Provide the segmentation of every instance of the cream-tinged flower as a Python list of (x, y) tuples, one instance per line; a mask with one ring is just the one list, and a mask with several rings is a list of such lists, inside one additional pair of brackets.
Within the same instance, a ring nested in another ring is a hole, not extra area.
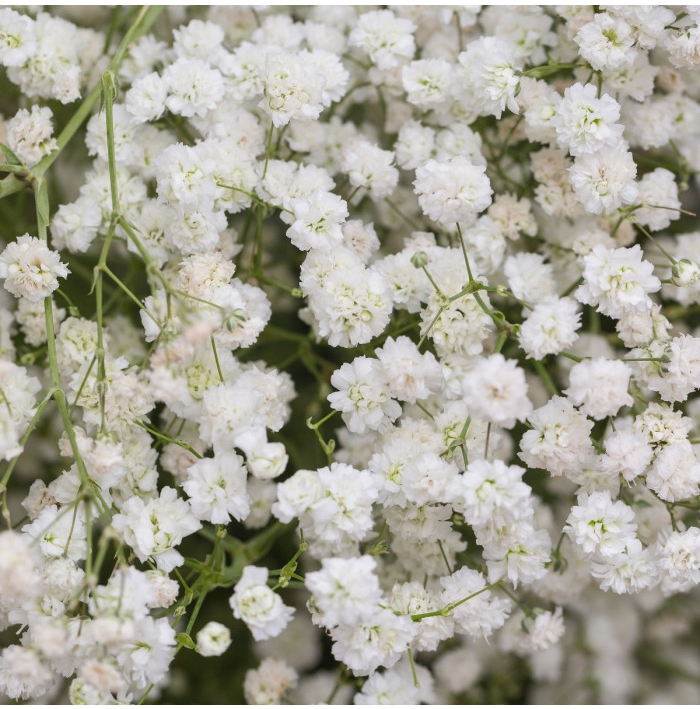
[(423, 211), (430, 219), (443, 224), (452, 224), (459, 222), (469, 224), (474, 222), (478, 214), (489, 207), (493, 191), (484, 166), (472, 164), (468, 158), (456, 157), (444, 162), (439, 162), (432, 159), (416, 170), (415, 191)]
[(45, 242), (35, 237), (25, 234), (9, 244), (0, 255), (0, 278), (5, 278), (5, 289), (16, 297), (24, 297), (35, 302), (47, 297), (60, 286), (57, 278), (66, 278), (69, 273), (68, 267), (60, 261), (60, 257), (58, 253), (49, 249)]
[(279, 595), (272, 590), (267, 584), (268, 576), (268, 569), (250, 565), (245, 567), (242, 576), (234, 588), (234, 593), (228, 601), (236, 618), (244, 621), (251, 631), (255, 640), (264, 640), (279, 635), (288, 624), (295, 610), (283, 604)]
[(586, 211), (595, 214), (610, 214), (620, 207), (634, 203), (638, 193), (638, 189), (635, 179), (637, 171), (633, 156), (624, 146), (617, 145), (604, 150), (584, 154), (576, 159), (573, 166), (569, 169), (570, 181), (578, 201), (582, 203)]
[(133, 549), (140, 561), (154, 559), (159, 569), (170, 571), (184, 562), (184, 558), (176, 549), (184, 537), (200, 529), (201, 524), (192, 513), (190, 506), (186, 501), (178, 498), (176, 489), (165, 487), (160, 492), (160, 496), (146, 502), (138, 496), (131, 497), (122, 506), (121, 512), (113, 517), (112, 525)]
[(596, 306), (599, 312), (614, 318), (619, 318), (626, 312), (632, 311), (641, 312), (649, 311), (653, 304), (648, 294), (659, 291), (661, 285), (659, 279), (653, 275), (653, 265), (643, 258), (643, 252), (638, 244), (630, 248), (610, 249), (598, 243), (583, 260), (584, 269), (583, 274), (584, 282), (575, 293), (576, 298), (583, 303)]
[(622, 501), (613, 502), (609, 492), (594, 492), (589, 495), (585, 494), (579, 495), (577, 505), (572, 508), (564, 530), (586, 555), (600, 554), (604, 557), (610, 557), (623, 552), (630, 541), (634, 540), (637, 526), (634, 520), (634, 511)]
[(197, 652), (204, 657), (217, 656), (222, 655), (228, 648), (232, 642), (230, 630), (225, 626), (215, 621), (211, 621), (204, 626), (196, 635), (196, 640)]

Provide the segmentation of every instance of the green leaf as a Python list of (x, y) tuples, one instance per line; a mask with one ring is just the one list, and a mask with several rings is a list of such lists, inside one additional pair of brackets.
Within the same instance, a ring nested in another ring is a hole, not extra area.
[(22, 166), (24, 164), (22, 162), (16, 155), (8, 146), (1, 142), (0, 143), (0, 149), (3, 153), (8, 163), (12, 165)]
[(15, 193), (21, 191), (24, 184), (13, 175), (9, 175), (0, 181), (0, 199)]
[(37, 210), (37, 216), (45, 226), (48, 226), (50, 216), (49, 209), (48, 190), (46, 181), (43, 177), (35, 180), (34, 185)]
[(189, 649), (196, 650), (196, 645), (190, 636), (186, 633), (177, 633), (176, 638), (178, 644)]

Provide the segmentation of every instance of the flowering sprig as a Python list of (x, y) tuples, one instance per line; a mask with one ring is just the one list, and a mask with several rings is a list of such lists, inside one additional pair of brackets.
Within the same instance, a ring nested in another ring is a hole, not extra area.
[[(14, 232), (0, 255), (0, 277), (9, 296), (0, 302), (0, 494), (4, 526), (0, 551), (0, 620), (22, 637), (0, 653), (0, 691), (12, 698), (69, 699), (76, 703), (141, 703), (161, 692), (179, 701), (168, 670), (184, 654), (260, 657), (260, 666), (232, 677), (229, 698), (254, 703), (425, 703), (517, 701), (553, 696), (585, 665), (580, 701), (623, 702), (650, 696), (653, 666), (669, 674), (662, 637), (685, 643), (693, 618), (687, 594), (700, 581), (698, 423), (700, 352), (694, 318), (700, 295), (700, 259), (692, 191), (698, 166), (697, 90), (687, 69), (698, 65), (698, 13), (661, 7), (493, 8), (472, 9), (239, 8), (113, 10), (83, 28), (62, 11), (0, 9), (0, 62), (23, 100), (3, 124), (0, 206)], [(498, 681), (499, 666), (515, 680)]]

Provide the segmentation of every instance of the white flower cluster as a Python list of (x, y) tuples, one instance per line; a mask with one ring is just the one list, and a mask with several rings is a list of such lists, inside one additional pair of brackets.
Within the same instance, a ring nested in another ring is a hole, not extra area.
[(82, 704), (142, 703), (155, 691), (169, 701), (190, 701), (168, 672), (178, 652), (240, 659), (231, 677), (197, 678), (198, 702), (336, 704), (560, 703), (693, 703), (686, 681), (700, 663), (692, 592), (700, 582), (700, 326), (700, 229), (696, 227), (700, 165), (700, 13), (696, 7), (604, 6), (179, 7), (70, 9), (0, 8), (0, 55), (11, 113), (0, 117), (0, 200), (7, 239), (0, 258), (0, 627), (19, 637), (0, 649), (0, 695), (9, 699)]

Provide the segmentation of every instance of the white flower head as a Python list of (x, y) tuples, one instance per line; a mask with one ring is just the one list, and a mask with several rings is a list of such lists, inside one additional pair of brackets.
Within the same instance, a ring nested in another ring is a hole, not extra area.
[(659, 291), (661, 285), (659, 279), (653, 275), (653, 264), (643, 259), (643, 253), (640, 246), (636, 244), (630, 248), (610, 249), (598, 243), (584, 259), (583, 285), (578, 288), (575, 295), (580, 302), (590, 305), (595, 305), (600, 312), (614, 318), (620, 318), (623, 313), (631, 311), (642, 312), (649, 311), (653, 304), (648, 294)]
[(25, 234), (9, 244), (0, 255), (0, 278), (4, 278), (6, 290), (16, 297), (24, 297), (35, 302), (40, 301), (48, 296), (59, 287), (58, 278), (65, 278), (69, 273), (68, 267), (60, 261), (60, 257), (58, 253), (49, 249), (45, 242), (35, 237)]
[(465, 402), (473, 416), (497, 424), (506, 428), (512, 428), (517, 420), (524, 420), (533, 408), (528, 396), (528, 388), (524, 373), (513, 360), (506, 360), (502, 354), (498, 353), (481, 359), (477, 363), (464, 377)]
[(222, 655), (228, 648), (232, 642), (230, 630), (224, 625), (214, 621), (210, 621), (196, 634), (196, 642), (197, 652), (204, 657), (217, 656)]
[(349, 41), (350, 45), (360, 48), (367, 53), (372, 61), (380, 69), (390, 69), (395, 66), (403, 59), (412, 58), (415, 51), (415, 42), (413, 34), (417, 28), (413, 22), (407, 19), (398, 17), (389, 9), (363, 13), (359, 18), (356, 26), (350, 34)]
[(471, 224), (475, 221), (478, 214), (489, 207), (493, 191), (483, 165), (473, 165), (468, 158), (459, 156), (444, 162), (439, 162), (432, 159), (416, 170), (415, 191), (424, 213), (431, 219), (440, 223), (450, 225), (456, 222)]
[(597, 553), (605, 557), (611, 557), (624, 551), (628, 543), (635, 539), (637, 526), (634, 522), (634, 511), (622, 501), (613, 502), (609, 492), (593, 492), (579, 495), (577, 504), (572, 509), (564, 529), (570, 537), (581, 549), (584, 554), (589, 555)]
[(235, 617), (244, 621), (251, 631), (255, 640), (264, 640), (279, 635), (288, 624), (295, 610), (285, 605), (279, 595), (272, 590), (267, 584), (268, 572), (266, 568), (249, 565), (244, 568), (242, 576), (234, 588), (234, 594), (230, 597), (229, 602)]

